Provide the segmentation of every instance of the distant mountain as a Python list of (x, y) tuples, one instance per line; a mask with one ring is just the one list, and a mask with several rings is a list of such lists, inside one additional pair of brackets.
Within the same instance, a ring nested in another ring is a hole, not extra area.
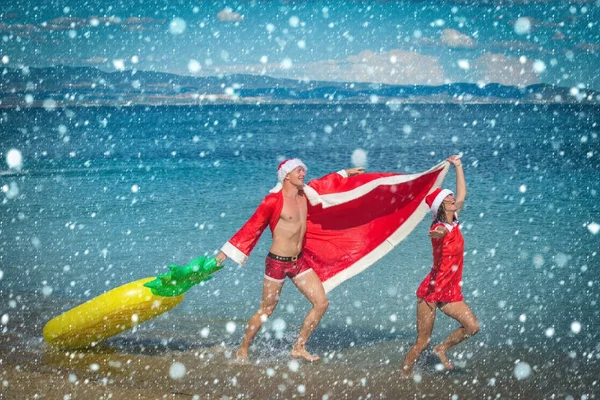
[(227, 103), (253, 104), (260, 103), (460, 103), (600, 103), (600, 92), (589, 90), (577, 90), (545, 84), (539, 84), (526, 87), (506, 86), (499, 84), (480, 85), (468, 83), (456, 83), (438, 86), (408, 85), (401, 86), (366, 83), (307, 81), (244, 74), (200, 77), (186, 76), (167, 73), (135, 70), (114, 72), (107, 72), (91, 67), (54, 66), (45, 68), (6, 68), (0, 72), (0, 108), (120, 105), (161, 105)]

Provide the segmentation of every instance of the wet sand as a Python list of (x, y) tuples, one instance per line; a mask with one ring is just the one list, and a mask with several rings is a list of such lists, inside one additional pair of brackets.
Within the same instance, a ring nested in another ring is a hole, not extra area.
[[(439, 360), (430, 353), (425, 354), (417, 365), (415, 378), (404, 379), (397, 373), (404, 353), (398, 348), (409, 345), (408, 341), (386, 341), (363, 347), (355, 347), (323, 353), (324, 359), (318, 363), (295, 362), (280, 348), (277, 356), (262, 359), (254, 357), (250, 362), (240, 364), (232, 359), (236, 348), (222, 344), (204, 345), (194, 342), (118, 338), (93, 350), (65, 352), (50, 348), (39, 339), (24, 340), (16, 334), (4, 334), (0, 340), (0, 351), (2, 355), (1, 399), (166, 399), (233, 398), (256, 399), (276, 398), (353, 399), (381, 398), (396, 399), (422, 398), (445, 399), (533, 399), (554, 398), (595, 399), (600, 391), (598, 376), (600, 364), (595, 354), (591, 357), (579, 355), (575, 358), (557, 351), (518, 347), (498, 349), (470, 346), (471, 351), (458, 352), (454, 358), (457, 368), (450, 372), (438, 371)], [(520, 361), (527, 362), (532, 370), (528, 377), (518, 380), (515, 374), (515, 365)], [(169, 372), (175, 362), (185, 365), (185, 375), (175, 380)]]
[[(62, 351), (52, 348), (42, 340), (41, 331), (50, 314), (73, 305), (62, 300), (32, 296), (20, 298), (19, 303), (29, 306), (13, 308), (7, 325), (0, 336), (0, 399), (228, 399), (306, 398), (315, 399), (423, 399), (578, 399), (587, 400), (600, 398), (600, 360), (596, 336), (554, 338), (529, 344), (496, 346), (488, 343), (491, 332), (479, 335), (456, 347), (449, 355), (457, 367), (452, 371), (443, 371), (438, 359), (428, 350), (417, 363), (414, 377), (406, 379), (399, 374), (399, 368), (406, 351), (414, 339), (414, 330), (392, 332), (355, 326), (334, 326), (323, 322), (311, 339), (308, 349), (321, 355), (323, 360), (313, 363), (293, 360), (288, 356), (296, 334), (293, 327), (282, 337), (277, 339), (271, 332), (260, 332), (251, 351), (249, 362), (240, 363), (233, 359), (242, 333), (239, 329), (232, 335), (221, 335), (214, 331), (207, 339), (196, 333), (198, 320), (185, 315), (166, 314), (135, 329), (116, 336), (91, 349), (78, 351)], [(515, 369), (523, 363), (530, 367), (530, 372)], [(214, 320), (213, 326), (224, 325), (226, 321)]]

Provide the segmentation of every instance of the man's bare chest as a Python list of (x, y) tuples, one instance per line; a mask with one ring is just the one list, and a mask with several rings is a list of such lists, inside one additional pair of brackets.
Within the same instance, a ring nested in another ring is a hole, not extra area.
[(289, 199), (284, 199), (284, 203), (280, 217), (280, 219), (290, 222), (297, 222), (306, 221), (307, 211), (306, 199), (302, 197), (297, 198)]

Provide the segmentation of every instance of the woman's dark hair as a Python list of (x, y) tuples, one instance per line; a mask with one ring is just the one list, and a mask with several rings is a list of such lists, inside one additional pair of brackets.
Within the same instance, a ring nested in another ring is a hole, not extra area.
[(452, 221), (447, 221), (446, 218), (445, 204), (442, 202), (439, 207), (435, 218), (432, 224), (432, 226), (439, 222), (446, 223), (452, 223)]

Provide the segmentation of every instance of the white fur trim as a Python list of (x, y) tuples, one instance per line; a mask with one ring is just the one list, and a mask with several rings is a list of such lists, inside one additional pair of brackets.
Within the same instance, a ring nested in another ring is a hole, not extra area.
[(307, 173), (307, 168), (305, 164), (298, 158), (294, 158), (286, 161), (277, 171), (278, 182), (282, 184), (286, 176), (298, 167), (302, 167)]
[(453, 227), (454, 226), (445, 222), (442, 222), (442, 223), (450, 233), (451, 231), (452, 233)]
[(280, 283), (285, 281), (285, 278), (281, 280), (276, 279), (269, 276), (265, 274), (264, 277), (265, 279), (275, 282)]
[(320, 196), (319, 199), (324, 209), (346, 203), (361, 197), (380, 186), (387, 185), (396, 185), (414, 180), (422, 176), (442, 168), (446, 168), (446, 172), (443, 175), (447, 172), (449, 163), (445, 161), (426, 171), (418, 174), (402, 175), (396, 175), (387, 177), (383, 177), (369, 182), (352, 190), (344, 192), (325, 195)]
[(315, 189), (307, 185), (305, 185), (303, 189), (305, 195), (311, 204), (311, 205), (315, 206), (321, 203), (321, 198)]
[[(304, 185), (303, 190), (305, 194), (311, 205), (315, 206), (321, 203), (321, 199), (318, 193), (311, 187), (307, 185)], [(278, 184), (268, 192), (273, 193), (277, 193), (281, 191), (283, 187), (279, 182)]]
[(246, 255), (236, 247), (228, 241), (222, 246), (221, 251), (228, 257), (237, 263), (244, 266), (249, 256)]
[(453, 224), (449, 224), (444, 222), (444, 224), (451, 233), (454, 227), (459, 225), (458, 221), (458, 217), (456, 213), (454, 214), (454, 218), (455, 220), (451, 223)]
[(293, 278), (291, 279), (294, 280), (301, 277), (302, 276), (308, 273), (313, 271), (313, 270), (309, 268), (308, 270), (304, 271), (301, 273), (297, 275)]
[(283, 187), (281, 183), (278, 182), (276, 186), (269, 191), (269, 193), (276, 193), (282, 190)]
[[(423, 201), (411, 216), (406, 220), (404, 224), (400, 227), (375, 249), (351, 266), (323, 283), (326, 292), (330, 291), (346, 280), (356, 275), (365, 270), (389, 252), (410, 234), (428, 212), (429, 208), (423, 199)], [(449, 169), (449, 163), (444, 161), (428, 171), (422, 174), (412, 175), (413, 176), (419, 176), (443, 168), (443, 170), (438, 176), (432, 188), (432, 191), (440, 187)]]
[(438, 195), (437, 195), (432, 203), (431, 208), (432, 218), (436, 218), (438, 210), (440, 206), (444, 200), (448, 195), (453, 195), (452, 191), (448, 189), (442, 189)]

